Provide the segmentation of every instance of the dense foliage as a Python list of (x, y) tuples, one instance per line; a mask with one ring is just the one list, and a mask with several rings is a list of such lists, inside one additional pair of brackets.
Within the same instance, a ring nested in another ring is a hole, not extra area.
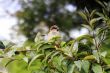
[(57, 47), (56, 42), (57, 41), (61, 38), (57, 36), (48, 41), (45, 41), (39, 32), (38, 35), (37, 33), (34, 44), (33, 42), (27, 42), (21, 47), (16, 46), (16, 45), (4, 42), (2, 42), (6, 45), (7, 43), (6, 49), (2, 50), (0, 50), (0, 56), (1, 60), (0, 62), (0, 66), (5, 67), (8, 71), (10, 73), (110, 73), (110, 52), (109, 48), (105, 49), (105, 45), (107, 45), (110, 39), (109, 34), (110, 36), (110, 19), (109, 15), (110, 11), (109, 7), (107, 7), (107, 3), (103, 3), (99, 2), (103, 8), (103, 12), (101, 13), (96, 10), (91, 11), (91, 12), (87, 10), (79, 12), (79, 14), (85, 21), (85, 23), (81, 25), (83, 26), (83, 27), (88, 29), (89, 33), (81, 36), (75, 39), (71, 40), (67, 42), (61, 41)]

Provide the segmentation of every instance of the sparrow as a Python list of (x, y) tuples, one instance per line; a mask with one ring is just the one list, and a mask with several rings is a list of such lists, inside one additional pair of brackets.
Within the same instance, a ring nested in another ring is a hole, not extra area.
[(49, 32), (47, 36), (47, 37), (48, 42), (50, 42), (54, 44), (56, 48), (59, 48), (60, 46), (61, 41), (62, 37), (61, 39), (61, 34), (59, 30), (59, 27), (55, 25), (54, 25), (50, 27)]
[(54, 38), (59, 37), (57, 38), (61, 38), (61, 33), (60, 35), (59, 27), (55, 25), (54, 25), (50, 27), (49, 32), (47, 36), (47, 39), (48, 41), (53, 39)]

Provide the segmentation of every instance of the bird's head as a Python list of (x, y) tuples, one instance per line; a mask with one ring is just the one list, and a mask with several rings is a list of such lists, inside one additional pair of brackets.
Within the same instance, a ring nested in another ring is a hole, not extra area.
[(52, 39), (54, 37), (61, 37), (61, 35), (59, 31), (59, 27), (55, 25), (53, 25), (52, 27), (51, 25), (48, 35), (48, 40)]
[(54, 25), (50, 27), (50, 31), (59, 31), (59, 27), (55, 25)]

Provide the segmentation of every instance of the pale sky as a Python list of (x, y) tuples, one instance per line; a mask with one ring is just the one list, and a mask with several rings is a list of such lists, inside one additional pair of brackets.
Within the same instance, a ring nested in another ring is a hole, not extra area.
[[(11, 14), (15, 13), (15, 12), (20, 9), (20, 5), (19, 5), (17, 0), (0, 0), (0, 38), (2, 40), (2, 39), (7, 39), (8, 40), (10, 39), (10, 34), (12, 32), (11, 27), (17, 23), (17, 19), (16, 18), (9, 15), (9, 13)], [(9, 13), (8, 13), (9, 12)]]
[(0, 34), (1, 38), (6, 39), (10, 39), (10, 35), (8, 35), (12, 32), (11, 27), (16, 24), (16, 20), (17, 21), (15, 18), (7, 17), (9, 18), (3, 17), (5, 18), (0, 18)]

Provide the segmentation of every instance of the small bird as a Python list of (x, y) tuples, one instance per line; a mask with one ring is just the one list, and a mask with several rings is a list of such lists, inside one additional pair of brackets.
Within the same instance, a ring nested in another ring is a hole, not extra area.
[(48, 41), (53, 39), (53, 38), (57, 37), (61, 38), (61, 35), (59, 31), (59, 27), (55, 25), (53, 25), (52, 27), (51, 25), (49, 32), (47, 36), (47, 39)]
[(47, 41), (53, 43), (57, 49), (58, 48), (60, 47), (61, 39), (62, 39), (61, 34), (59, 30), (59, 27), (55, 25), (51, 26), (48, 34), (47, 35)]

